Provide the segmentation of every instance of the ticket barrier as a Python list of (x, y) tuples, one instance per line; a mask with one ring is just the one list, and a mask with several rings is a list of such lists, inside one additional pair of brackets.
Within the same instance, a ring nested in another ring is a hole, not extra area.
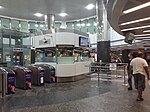
[(45, 77), (45, 82), (47, 83), (51, 83), (56, 82), (55, 79), (56, 81), (55, 74), (55, 68), (53, 66), (46, 64), (37, 64), (34, 66), (38, 66), (44, 68), (45, 72), (44, 71)]
[(32, 88), (31, 79), (31, 70), (27, 69), (29, 68), (18, 66), (14, 66), (13, 68), (12, 66), (12, 70), (15, 72), (16, 86), (17, 88), (24, 89), (24, 90), (31, 89)]
[(42, 67), (31, 65), (33, 66), (29, 66), (26, 68), (30, 69), (32, 74), (31, 79), (32, 84), (38, 86), (44, 86), (44, 76), (45, 78), (44, 69)]
[(14, 94), (15, 92), (15, 73), (11, 70), (5, 67), (0, 67), (0, 92), (2, 93), (2, 97), (3, 96), (7, 94)]

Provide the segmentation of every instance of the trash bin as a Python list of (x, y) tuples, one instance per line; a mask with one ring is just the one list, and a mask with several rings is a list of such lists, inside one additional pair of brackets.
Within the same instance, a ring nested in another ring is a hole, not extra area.
[(32, 88), (31, 79), (31, 70), (27, 69), (29, 68), (18, 66), (14, 66), (13, 68), (12, 66), (12, 70), (15, 72), (16, 86), (17, 88), (24, 89), (24, 90), (31, 89)]
[(56, 82), (55, 79), (56, 79), (55, 76), (55, 68), (53, 66), (46, 64), (35, 64), (35, 66), (38, 66), (44, 68), (45, 73), (44, 71), (45, 77), (45, 82), (47, 83), (51, 83)]
[(44, 86), (44, 76), (45, 78), (44, 74), (45, 76), (44, 72), (44, 68), (37, 66), (31, 65), (33, 66), (29, 66), (26, 68), (30, 69), (32, 74), (31, 79), (32, 84), (35, 85), (40, 86)]
[(0, 92), (4, 92), (6, 94), (14, 94), (15, 92), (15, 73), (11, 70), (8, 68), (4, 67), (0, 67)]

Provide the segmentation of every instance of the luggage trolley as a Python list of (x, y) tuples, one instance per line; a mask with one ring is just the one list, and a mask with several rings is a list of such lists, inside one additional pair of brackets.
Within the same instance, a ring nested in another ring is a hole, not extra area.
[(15, 92), (15, 73), (11, 70), (5, 67), (0, 67), (0, 92), (1, 92), (5, 94), (14, 94)]
[(32, 88), (31, 79), (31, 70), (27, 69), (29, 68), (18, 66), (14, 66), (16, 67), (12, 67), (12, 69), (15, 73), (16, 83), (16, 87), (22, 89), (26, 89), (24, 90), (31, 89)]
[(44, 69), (42, 67), (31, 65), (33, 66), (29, 66), (26, 68), (30, 69), (32, 74), (31, 79), (32, 84), (35, 85), (40, 86), (44, 86), (44, 76), (45, 78)]

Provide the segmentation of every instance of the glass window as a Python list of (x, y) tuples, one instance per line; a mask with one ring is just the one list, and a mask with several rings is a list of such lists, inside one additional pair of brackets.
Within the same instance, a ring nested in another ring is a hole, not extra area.
[(11, 29), (15, 30), (19, 30), (19, 21), (15, 20), (11, 20)]
[(57, 29), (60, 29), (61, 23), (55, 23), (54, 27)]
[(75, 30), (79, 30), (80, 32), (81, 26), (80, 21), (77, 22), (76, 21), (74, 25), (76, 26), (74, 26)]
[(28, 26), (28, 22), (21, 21), (20, 23), (21, 25), (20, 31), (25, 32), (29, 32)]
[(81, 32), (83, 32), (87, 33), (87, 20), (85, 20), (81, 22)]
[(1, 18), (1, 27), (4, 29), (10, 29), (10, 19)]
[(38, 30), (45, 30), (46, 28), (45, 24), (43, 23), (39, 23), (38, 26)]
[(67, 25), (67, 29), (74, 29), (74, 22), (68, 22), (66, 23)]
[(94, 23), (95, 19), (93, 18), (92, 18), (88, 20), (88, 24), (89, 24), (88, 28), (88, 32), (93, 34), (94, 32), (95, 34), (95, 28)]
[(30, 27), (29, 29), (37, 29), (38, 25), (37, 23), (31, 22), (29, 23)]

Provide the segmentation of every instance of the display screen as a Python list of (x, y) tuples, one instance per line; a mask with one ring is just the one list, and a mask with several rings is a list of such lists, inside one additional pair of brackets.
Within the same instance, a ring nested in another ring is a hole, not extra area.
[(79, 46), (84, 47), (88, 47), (89, 46), (88, 42), (88, 38), (83, 37), (79, 37)]

